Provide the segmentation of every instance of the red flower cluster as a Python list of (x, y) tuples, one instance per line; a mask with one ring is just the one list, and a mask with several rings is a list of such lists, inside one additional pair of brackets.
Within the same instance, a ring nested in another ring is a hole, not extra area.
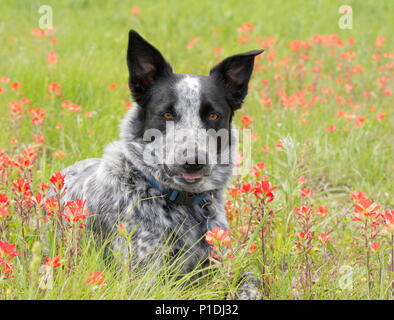
[(48, 92), (51, 93), (57, 93), (55, 94), (59, 97), (61, 97), (61, 88), (60, 84), (56, 83), (58, 82), (53, 82), (48, 85)]
[[(87, 200), (83, 201), (79, 199), (75, 201), (73, 201), (67, 202), (67, 203), (64, 208), (64, 213), (61, 213), (62, 216), (65, 217), (69, 224), (72, 224), (86, 219), (88, 215), (88, 210), (85, 206), (86, 201)], [(80, 223), (80, 227), (82, 227), (87, 226), (82, 223)]]
[(14, 266), (8, 262), (11, 260), (15, 257), (20, 255), (20, 252), (15, 251), (16, 244), (11, 244), (7, 242), (0, 241), (0, 279), (6, 279), (11, 277), (12, 279), (12, 274)]
[(33, 116), (32, 120), (31, 120), (33, 125), (37, 125), (41, 126), (45, 120), (45, 112), (44, 110), (39, 108), (35, 109), (30, 108), (26, 111)]
[(9, 206), (9, 201), (5, 194), (0, 194), (0, 221), (2, 217), (3, 218), (7, 217), (9, 213), (8, 204)]
[(229, 191), (229, 196), (230, 194), (233, 198), (239, 195), (245, 195), (250, 193), (254, 194), (256, 198), (260, 199), (263, 203), (268, 202), (272, 202), (274, 198), (273, 190), (277, 189), (277, 187), (271, 185), (271, 184), (264, 175), (263, 180), (255, 182), (255, 186), (252, 186), (252, 184), (248, 183), (242, 185), (241, 188), (231, 188)]
[(65, 174), (61, 174), (60, 172), (56, 172), (50, 179), (50, 181), (53, 185), (55, 189), (57, 192), (61, 192), (64, 186), (65, 182), (64, 183), (65, 178)]
[[(217, 259), (222, 258), (223, 254), (223, 249), (227, 247), (232, 243), (232, 239), (231, 238), (228, 234), (230, 230), (225, 230), (216, 226), (211, 229), (207, 233), (205, 237), (206, 241), (210, 244), (212, 251), (212, 256)], [(230, 254), (226, 254), (228, 258), (233, 258), (233, 256), (230, 249)]]
[(67, 100), (64, 100), (61, 105), (64, 108), (70, 110), (68, 111), (77, 112), (81, 112), (82, 108), (80, 105), (76, 104), (73, 103)]
[(103, 272), (99, 272), (97, 271), (93, 273), (89, 273), (90, 276), (86, 279), (86, 283), (90, 284), (91, 285), (95, 285), (95, 286), (104, 284), (106, 281), (106, 280), (103, 275)]
[(363, 216), (365, 217), (376, 216), (377, 214), (377, 210), (381, 207), (375, 203), (372, 203), (370, 199), (368, 199), (364, 193), (357, 191), (355, 191), (351, 194), (350, 198), (354, 203), (354, 216), (353, 221), (362, 221)]
[(12, 188), (12, 190), (17, 197), (21, 200), (24, 201), (30, 199), (31, 195), (32, 195), (30, 189), (30, 182), (26, 180), (23, 178), (18, 178), (17, 180), (12, 182), (14, 188)]
[[(253, 191), (256, 197), (260, 199), (261, 199), (262, 202), (266, 202), (264, 201), (267, 200), (267, 202), (272, 202), (274, 198), (273, 190), (277, 189), (277, 187), (272, 186), (270, 182), (269, 181), (265, 179), (260, 182), (256, 182), (256, 186)], [(261, 195), (264, 198), (260, 198)]]
[(62, 265), (61, 260), (60, 262), (60, 257), (56, 255), (51, 258), (47, 258), (47, 256), (45, 259), (47, 267), (48, 266), (54, 269)]

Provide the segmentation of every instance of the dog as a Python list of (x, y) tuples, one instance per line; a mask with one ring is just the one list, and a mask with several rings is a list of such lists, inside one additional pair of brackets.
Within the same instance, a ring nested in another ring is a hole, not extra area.
[[(65, 182), (64, 202), (79, 199), (85, 200), (91, 217), (88, 224), (95, 233), (106, 238), (121, 222), (132, 243), (133, 252), (127, 263), (146, 265), (154, 255), (163, 254), (162, 245), (171, 238), (171, 244), (165, 251), (165, 256), (176, 257), (183, 253), (184, 259), (179, 272), (187, 273), (209, 258), (210, 246), (203, 237), (212, 227), (229, 228), (224, 207), (223, 193), (232, 176), (237, 143), (234, 127), (232, 123), (234, 112), (241, 107), (248, 90), (248, 85), (254, 66), (254, 58), (264, 50), (256, 50), (230, 56), (213, 67), (207, 76), (174, 73), (172, 68), (159, 51), (135, 31), (130, 29), (127, 56), (129, 74), (129, 87), (135, 102), (127, 113), (120, 126), (120, 140), (111, 143), (106, 147), (102, 157), (80, 161), (63, 170)], [(124, 238), (115, 234), (110, 249), (126, 256)], [(217, 141), (207, 147), (204, 141)], [(221, 131), (221, 136), (214, 136)]]

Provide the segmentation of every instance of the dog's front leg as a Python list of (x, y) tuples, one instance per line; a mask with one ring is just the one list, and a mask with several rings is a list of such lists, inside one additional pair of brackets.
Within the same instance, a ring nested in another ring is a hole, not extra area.
[(262, 298), (262, 283), (261, 281), (254, 273), (250, 272), (247, 272), (243, 273), (239, 282), (239, 285), (234, 297), (235, 300), (261, 300)]

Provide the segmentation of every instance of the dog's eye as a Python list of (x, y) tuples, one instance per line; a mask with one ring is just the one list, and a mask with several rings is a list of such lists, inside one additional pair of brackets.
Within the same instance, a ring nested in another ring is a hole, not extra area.
[(163, 112), (163, 117), (168, 120), (173, 119), (173, 114), (170, 112), (165, 112), (164, 114)]
[(209, 120), (215, 121), (216, 120), (220, 117), (219, 116), (217, 113), (211, 113), (209, 116)]

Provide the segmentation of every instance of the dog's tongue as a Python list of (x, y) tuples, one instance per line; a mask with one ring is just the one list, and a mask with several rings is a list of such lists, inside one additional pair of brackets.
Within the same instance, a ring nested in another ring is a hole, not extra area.
[(188, 174), (184, 173), (182, 174), (183, 178), (190, 180), (198, 179), (202, 177), (202, 175), (200, 174)]

